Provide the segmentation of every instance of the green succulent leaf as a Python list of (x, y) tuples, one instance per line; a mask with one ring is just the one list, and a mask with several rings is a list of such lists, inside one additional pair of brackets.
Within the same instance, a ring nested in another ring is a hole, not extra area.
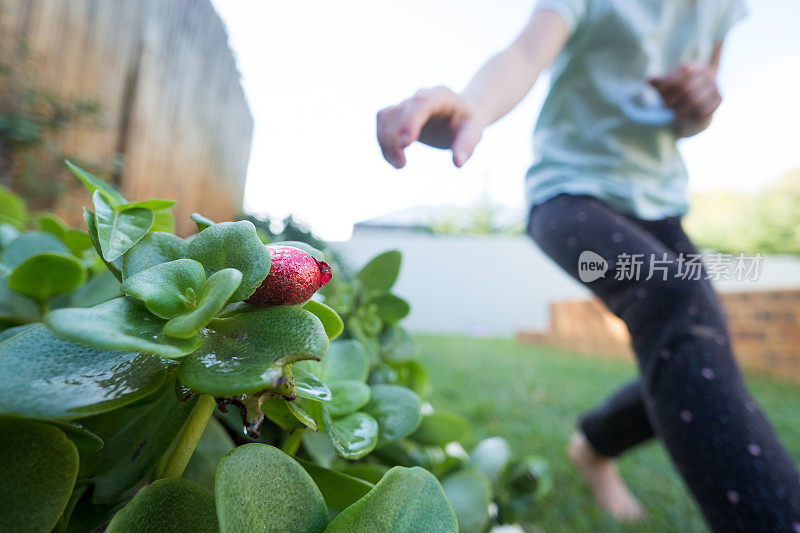
[(103, 349), (140, 351), (158, 355), (168, 358), (179, 358), (195, 351), (203, 342), (199, 335), (189, 339), (181, 339), (168, 336), (162, 331), (165, 321), (151, 314), (142, 303), (127, 297), (120, 297), (90, 308), (65, 308), (52, 311), (46, 315), (45, 322), (56, 334), (66, 339)]
[(314, 431), (318, 431), (320, 425), (315, 418), (302, 407), (299, 404), (299, 400), (295, 399), (294, 401), (285, 401), (288, 410), (302, 425), (307, 427)]
[(407, 301), (393, 294), (388, 293), (384, 293), (375, 296), (369, 300), (369, 303), (376, 305), (378, 315), (385, 324), (389, 325), (394, 324), (407, 316), (410, 311), (410, 307)]
[(420, 425), (411, 437), (414, 440), (422, 444), (430, 445), (443, 446), (450, 442), (455, 441), (464, 436), (469, 430), (469, 425), (465, 419), (459, 415), (453, 413), (441, 411), (437, 411), (422, 418)]
[(286, 382), (281, 367), (305, 359), (321, 359), (328, 348), (328, 340), (321, 323), (315, 316), (300, 308), (289, 306), (275, 306), (212, 321), (204, 332), (205, 342), (202, 347), (182, 361), (179, 370), (179, 377), (183, 383), (195, 390), (221, 396), (235, 395), (273, 389)]
[(159, 199), (149, 199), (149, 200), (125, 203), (118, 206), (119, 210), (123, 211), (136, 208), (148, 209), (154, 211), (160, 211), (168, 209), (172, 207), (177, 203), (173, 200)]
[(174, 215), (170, 209), (154, 210), (154, 222), (150, 232), (160, 231), (158, 232), (174, 233), (176, 228), (176, 223)]
[[(211, 275), (202, 285), (196, 295), (193, 308), (169, 320), (164, 327), (164, 332), (168, 335), (180, 338), (192, 338), (215, 317), (222, 309), (227, 301), (240, 285), (242, 278), (241, 272), (232, 268), (226, 268)], [(201, 274), (203, 274), (201, 265)]]
[(396, 380), (396, 384), (404, 386), (416, 392), (419, 396), (424, 398), (430, 395), (433, 387), (430, 379), (424, 366), (414, 359), (409, 361), (398, 363), (393, 363), (392, 368), (397, 372)]
[(22, 199), (4, 186), (0, 186), (0, 223), (7, 223), (19, 230), (24, 229), (28, 219), (28, 211)]
[(68, 307), (91, 307), (121, 296), (120, 286), (120, 282), (110, 271), (104, 270), (99, 274), (92, 277), (69, 296)]
[(79, 452), (84, 453), (96, 452), (102, 448), (104, 444), (103, 439), (80, 424), (71, 420), (59, 419), (49, 419), (44, 421), (62, 430), (65, 434), (75, 445)]
[(121, 269), (117, 263), (121, 261), (107, 261), (103, 256), (103, 255), (99, 238), (95, 213), (84, 208), (83, 215), (92, 244), (97, 254), (108, 269), (119, 281), (122, 281)]
[(158, 480), (140, 490), (132, 500), (120, 511), (116, 514), (106, 530), (107, 533), (145, 533), (149, 532), (180, 533), (184, 532), (215, 533), (219, 531), (216, 514), (214, 497), (210, 491), (191, 481), (180, 478), (169, 478)]
[(194, 297), (206, 281), (203, 266), (199, 262), (189, 259), (178, 259), (169, 262), (158, 264), (125, 279), (121, 286), (121, 290), (126, 294), (141, 300), (149, 311), (162, 318), (167, 319), (191, 309), (194, 304)]
[(71, 255), (52, 252), (45, 252), (28, 258), (16, 267), (7, 279), (8, 287), (39, 302), (44, 302), (55, 296), (73, 291), (86, 280), (86, 272), (80, 262)]
[(381, 352), (382, 358), (387, 361), (394, 362), (405, 362), (411, 360), (414, 356), (415, 349), (413, 340), (409, 333), (403, 328), (397, 325), (386, 327), (386, 329), (380, 334)]
[(8, 276), (0, 273), (0, 321), (10, 324), (23, 324), (33, 322), (40, 320), (39, 308), (35, 301), (9, 288), (7, 282)]
[(331, 382), (330, 387), (332, 398), (327, 407), (328, 411), (332, 417), (338, 417), (343, 416), (358, 410), (364, 406), (369, 402), (371, 394), (370, 386), (360, 381), (347, 380)]
[(95, 222), (97, 230), (97, 234), (102, 256), (107, 262), (113, 262), (119, 258), (147, 234), (154, 222), (154, 215), (152, 210), (141, 208), (134, 208), (121, 211), (108, 201), (108, 196), (100, 191), (94, 191), (93, 202), (95, 209)]
[(249, 531), (287, 532), (293, 531), (314, 533), (322, 531), (327, 523), (328, 515), (324, 497), (307, 472), (293, 459), (278, 449), (264, 444), (247, 444), (237, 448), (224, 457), (220, 463), (215, 484), (216, 506), (220, 528), (223, 533), (237, 533)]
[(59, 428), (38, 422), (0, 418), (0, 469), (3, 473), (3, 480), (0, 484), (0, 514), (3, 530), (11, 532), (49, 532), (54, 528), (71, 495), (78, 471), (78, 450)]
[(271, 262), (270, 254), (258, 237), (254, 225), (248, 221), (225, 222), (212, 225), (203, 230), (193, 238), (188, 247), (187, 256), (202, 263), (209, 275), (224, 268), (234, 268), (242, 272), (242, 283), (230, 298), (229, 302), (241, 301), (252, 295), (269, 273)]
[(74, 229), (68, 229), (63, 235), (62, 240), (72, 254), (79, 258), (83, 256), (84, 252), (93, 246), (90, 235), (88, 233)]
[(163, 381), (167, 365), (159, 357), (131, 352), (99, 350), (65, 340), (54, 335), (43, 325), (39, 324), (22, 330), (0, 344), (0, 414), (33, 418), (77, 418), (116, 409), (153, 392)]
[(294, 402), (278, 398), (262, 400), (259, 406), (265, 417), (287, 432), (291, 432), (296, 429), (303, 427), (305, 424), (298, 418), (290, 407)]
[(194, 406), (196, 397), (184, 402), (177, 399), (172, 384), (167, 383), (154, 401), (141, 410), (106, 442), (104, 448), (99, 452), (96, 466), (97, 474), (94, 478), (95, 488), (92, 496), (95, 502), (109, 502), (136, 485), (156, 464), (167, 451), (180, 433)]
[(378, 422), (371, 416), (363, 412), (355, 412), (340, 418), (331, 418), (324, 404), (323, 407), (324, 423), (332, 444), (337, 453), (346, 459), (357, 460), (369, 454), (377, 445), (379, 431)]
[(432, 532), (458, 532), (458, 526), (455, 514), (438, 480), (429, 472), (419, 467), (407, 468), (398, 466), (390, 469), (368, 494), (336, 516), (327, 528), (326, 533), (348, 533), (356, 531), (367, 531), (377, 533), (387, 533), (399, 531)]
[(336, 511), (341, 511), (354, 503), (367, 494), (374, 485), (368, 482), (346, 474), (320, 466), (311, 462), (297, 458), (295, 459), (311, 477), (324, 497), (327, 507)]
[(302, 437), (303, 448), (309, 455), (315, 463), (325, 467), (330, 468), (335, 460), (339, 460), (339, 456), (334, 448), (329, 435), (323, 431), (305, 431)]
[(392, 287), (396, 281), (399, 274), (402, 255), (400, 251), (395, 250), (385, 252), (375, 257), (366, 264), (356, 275), (362, 286), (368, 292), (388, 292)]
[(298, 397), (319, 401), (329, 402), (331, 399), (331, 391), (327, 385), (314, 375), (300, 368), (295, 369), (293, 366), (292, 371), (294, 378), (295, 386), (295, 390)]
[(203, 231), (203, 230), (212, 225), (216, 224), (214, 221), (204, 216), (199, 213), (192, 213), (189, 218), (196, 223), (199, 232)]
[[(512, 456), (510, 447), (505, 439), (501, 437), (492, 437), (480, 441), (475, 447), (470, 454), (470, 466), (484, 474), (492, 483), (497, 482), (505, 469)], [(434, 440), (430, 437), (442, 431), (437, 431), (435, 419), (431, 424), (426, 423), (430, 417), (425, 417), (423, 423), (418, 431), (428, 435), (427, 440)], [(457, 440), (458, 436), (455, 439), (450, 437), (449, 441)], [(440, 441), (447, 437), (442, 437), (438, 439)], [(441, 413), (441, 415), (446, 415), (446, 413)], [(458, 422), (460, 425), (463, 421)], [(441, 425), (440, 421), (437, 425)]]
[(51, 234), (62, 240), (68, 228), (65, 222), (59, 217), (51, 213), (41, 213), (36, 218), (36, 225), (40, 230)]
[(103, 191), (111, 201), (112, 205), (121, 205), (127, 203), (126, 199), (110, 185), (104, 182), (85, 170), (73, 164), (72, 162), (65, 160), (66, 165), (80, 180), (92, 196), (98, 190)]
[(460, 533), (482, 533), (486, 530), (489, 520), (489, 514), (488, 510), (492, 495), (491, 483), (484, 475), (476, 471), (466, 470), (455, 473), (442, 480), (442, 486), (456, 514)]
[(14, 239), (18, 238), (21, 233), (16, 227), (9, 223), (0, 221), (0, 255), (2, 252)]
[(369, 403), (364, 407), (363, 411), (373, 416), (378, 422), (380, 429), (379, 441), (378, 445), (382, 445), (399, 439), (414, 432), (420, 424), (422, 418), (421, 411), (421, 400), (412, 390), (396, 385), (373, 385), (371, 389), (371, 397)]
[(332, 382), (345, 380), (366, 381), (368, 373), (368, 361), (366, 351), (361, 343), (353, 338), (346, 340), (339, 340), (331, 343), (329, 350), (322, 362), (324, 369), (321, 379)]
[(22, 234), (11, 242), (8, 247), (4, 249), (0, 258), (0, 263), (10, 271), (12, 271), (26, 260), (36, 255), (49, 252), (65, 254), (70, 254), (69, 249), (63, 244), (61, 240), (49, 233), (36, 231), (30, 231)]
[(314, 300), (310, 300), (301, 307), (306, 310), (312, 313), (319, 318), (323, 325), (327, 335), (330, 340), (337, 338), (342, 332), (344, 328), (344, 324), (341, 318), (333, 309), (322, 303)]
[(122, 270), (123, 278), (126, 279), (142, 271), (157, 265), (186, 257), (188, 243), (175, 235), (158, 231), (154, 231), (146, 235), (133, 247), (122, 256)]

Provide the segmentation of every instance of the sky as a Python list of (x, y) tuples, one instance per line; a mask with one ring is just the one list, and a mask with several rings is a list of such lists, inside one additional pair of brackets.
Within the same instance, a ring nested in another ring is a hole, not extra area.
[[(460, 91), (480, 65), (513, 38), (529, 17), (535, 0), (405, 0), (399, 3), (382, 0), (281, 0), (212, 0), (226, 26), (255, 123), (245, 194), (246, 211), (279, 219), (291, 213), (327, 240), (347, 240), (356, 221), (417, 205), (470, 205), (486, 194), (493, 202), (523, 211), (523, 177), (532, 159), (530, 141), (532, 128), (548, 87), (544, 77), (514, 111), (487, 130), (472, 159), (462, 170), (452, 167), (450, 153), (415, 144), (408, 151), (408, 165), (396, 171), (382, 159), (375, 137), (375, 114), (380, 108), (399, 102), (421, 87), (443, 84)], [(754, 190), (789, 169), (800, 168), (800, 42), (797, 32), (800, 10), (799, 0), (748, 0), (749, 17), (732, 30), (727, 38), (719, 80), (725, 100), (708, 131), (680, 143), (689, 171), (692, 191), (725, 188)]]

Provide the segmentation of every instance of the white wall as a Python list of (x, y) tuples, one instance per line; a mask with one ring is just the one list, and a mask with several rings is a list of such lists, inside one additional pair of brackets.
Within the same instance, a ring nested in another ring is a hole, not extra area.
[[(398, 232), (375, 232), (354, 236), (350, 241), (331, 244), (355, 267), (359, 267), (375, 255), (386, 250), (397, 249), (403, 253), (403, 262), (399, 279), (393, 291), (409, 300), (412, 310), (404, 325), (412, 331), (475, 335), (512, 336), (520, 329), (546, 329), (548, 322), (548, 303), (555, 300), (588, 298), (589, 292), (559, 269), (529, 238), (521, 236), (437, 236)], [(771, 256), (763, 258), (761, 275), (758, 281), (725, 281), (717, 284), (722, 291), (740, 291), (788, 288), (800, 288), (800, 258)]]

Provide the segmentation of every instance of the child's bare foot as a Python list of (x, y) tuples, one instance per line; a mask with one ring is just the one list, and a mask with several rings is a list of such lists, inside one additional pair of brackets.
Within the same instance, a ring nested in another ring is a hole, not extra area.
[(568, 458), (576, 467), (583, 478), (589, 486), (597, 503), (617, 520), (622, 521), (635, 521), (643, 519), (646, 514), (640, 503), (630, 492), (625, 485), (618, 472), (616, 465), (612, 459), (599, 455), (592, 447), (583, 434), (575, 433), (572, 437), (567, 449)]

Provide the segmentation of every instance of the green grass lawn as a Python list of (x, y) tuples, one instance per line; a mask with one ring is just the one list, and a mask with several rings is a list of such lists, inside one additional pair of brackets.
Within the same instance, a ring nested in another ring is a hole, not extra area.
[[(636, 374), (633, 362), (588, 357), (553, 348), (523, 345), (509, 339), (479, 339), (449, 336), (417, 336), (418, 350), (435, 387), (431, 402), (437, 408), (459, 412), (471, 422), (475, 440), (496, 435), (506, 438), (516, 453), (543, 455), (549, 459), (554, 479), (554, 490), (542, 504), (540, 525), (548, 532), (563, 531), (707, 531), (698, 510), (671, 466), (663, 448), (655, 441), (634, 449), (620, 460), (620, 470), (632, 490), (649, 510), (649, 521), (640, 525), (621, 527), (594, 506), (588, 490), (584, 487), (564, 455), (564, 449), (579, 414), (594, 405), (617, 386)], [(795, 458), (800, 461), (800, 426), (797, 422), (796, 406), (800, 404), (800, 386), (775, 381), (756, 376), (748, 376), (748, 383), (753, 394), (772, 422), (781, 439)]]

